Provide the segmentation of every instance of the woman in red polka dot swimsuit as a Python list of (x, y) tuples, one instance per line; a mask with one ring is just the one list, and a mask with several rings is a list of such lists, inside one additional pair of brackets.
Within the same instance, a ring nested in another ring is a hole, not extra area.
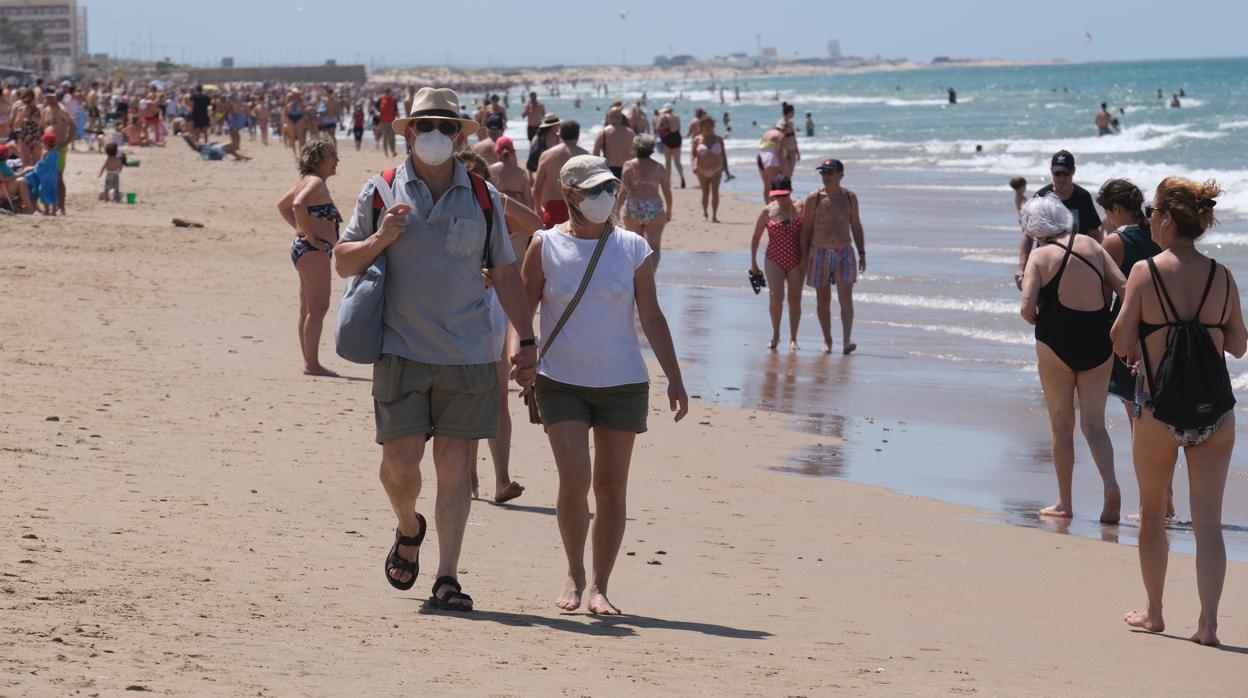
[(796, 351), (798, 329), (801, 317), (801, 299), (804, 270), (799, 244), (801, 225), (800, 213), (791, 198), (791, 183), (788, 177), (780, 175), (773, 178), (769, 201), (758, 217), (751, 245), (751, 271), (756, 274), (761, 273), (757, 261), (757, 253), (764, 230), (769, 235), (765, 255), (765, 275), (770, 293), (770, 312), (773, 334), (768, 346), (773, 350), (779, 345), (780, 325), (787, 294), (789, 309), (790, 351)]

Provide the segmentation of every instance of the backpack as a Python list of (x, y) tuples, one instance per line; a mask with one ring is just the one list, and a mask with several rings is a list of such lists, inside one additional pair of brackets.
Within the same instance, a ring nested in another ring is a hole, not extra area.
[[(1147, 259), (1154, 287), (1166, 321), (1162, 326), (1168, 329), (1165, 349), (1154, 373), (1145, 343), (1141, 342), (1142, 352), (1149, 383), (1152, 411), (1157, 420), (1179, 429), (1192, 429), (1210, 426), (1235, 405), (1231, 384), (1223, 352), (1214, 345), (1208, 328), (1220, 325), (1203, 325), (1198, 319), (1213, 282), (1218, 264), (1212, 258), (1209, 275), (1197, 312), (1191, 319), (1182, 321), (1162, 282), (1153, 259)], [(1226, 305), (1218, 319), (1225, 317)], [(1229, 298), (1229, 272), (1226, 292)]]
[[(491, 246), (494, 214), (492, 204), (487, 186), (482, 178), (474, 173), (468, 172), (471, 181), (474, 194), (485, 218), (486, 230), (486, 235), (483, 259), (483, 268), (488, 269), (494, 268)], [(377, 230), (380, 223), (380, 217), (386, 208), (381, 193), (375, 188), (373, 202), (373, 231)], [(391, 168), (381, 172), (381, 177), (387, 186), (393, 186), (396, 169)]]

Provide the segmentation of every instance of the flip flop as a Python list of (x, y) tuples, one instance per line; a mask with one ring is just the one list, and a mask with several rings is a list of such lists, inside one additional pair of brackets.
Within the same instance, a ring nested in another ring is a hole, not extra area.
[[(448, 576), (442, 576), (435, 581), (428, 604), (433, 607), (440, 610), (450, 610), (464, 612), (473, 611), (473, 601), (469, 595), (462, 593), (462, 588), (455, 578)], [(442, 597), (437, 596), (437, 591), (444, 587), (450, 587), (451, 591), (444, 593)]]
[[(384, 569), (386, 580), (393, 587), (401, 591), (407, 591), (413, 587), (419, 571), (419, 549), (415, 560), (408, 561), (399, 556), (398, 546), (421, 546), (427, 530), (427, 524), (425, 518), (417, 512), (416, 516), (419, 526), (419, 533), (414, 537), (403, 536), (397, 527), (395, 533), (395, 540), (385, 560)], [(412, 576), (405, 582), (401, 582), (390, 575), (393, 570), (407, 572)]]

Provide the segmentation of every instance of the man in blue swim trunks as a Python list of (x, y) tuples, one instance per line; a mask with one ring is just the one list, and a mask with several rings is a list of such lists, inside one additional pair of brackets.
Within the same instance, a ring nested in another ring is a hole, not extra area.
[(843, 332), (843, 354), (848, 355), (857, 348), (851, 339), (854, 314), (852, 292), (859, 273), (866, 272), (864, 236), (857, 195), (841, 186), (844, 175), (844, 165), (839, 160), (828, 159), (816, 168), (821, 176), (824, 187), (806, 197), (800, 242), (802, 259), (806, 269), (806, 284), (816, 290), (817, 314), (824, 337), (824, 351), (829, 354), (832, 349), (830, 306), (832, 285), (836, 286), (840, 306)]
[(231, 93), (228, 97), (225, 104), (225, 116), (229, 132), (230, 143), (223, 147), (224, 152), (233, 156), (239, 160), (250, 160), (251, 158), (241, 153), (241, 135), (246, 127), (247, 113), (237, 93)]

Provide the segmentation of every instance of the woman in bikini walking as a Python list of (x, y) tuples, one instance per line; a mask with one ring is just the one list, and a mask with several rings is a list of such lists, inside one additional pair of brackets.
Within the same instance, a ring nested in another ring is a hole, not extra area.
[[(1144, 375), (1146, 394), (1134, 417), (1133, 452), (1140, 493), (1139, 560), (1147, 598), (1146, 608), (1125, 614), (1124, 620), (1130, 626), (1152, 632), (1165, 631), (1162, 602), (1169, 554), (1165, 528), (1167, 497), (1180, 447), (1186, 452), (1192, 528), (1196, 543), (1196, 568), (1200, 611), (1196, 631), (1189, 639), (1204, 645), (1217, 645), (1217, 615), (1226, 572), (1226, 555), (1222, 527), (1222, 502), (1235, 439), (1234, 401), (1223, 352), (1240, 359), (1248, 348), (1248, 333), (1242, 317), (1238, 286), (1229, 270), (1196, 250), (1195, 241), (1217, 222), (1212, 212), (1222, 191), (1213, 181), (1202, 183), (1172, 176), (1159, 183), (1151, 206), (1145, 208), (1152, 237), (1164, 251), (1135, 265), (1130, 272), (1119, 316), (1112, 328), (1113, 350)], [(1192, 401), (1171, 399), (1168, 392), (1187, 396), (1182, 387), (1166, 377), (1183, 377), (1209, 390)], [(1179, 337), (1204, 340), (1205, 353), (1183, 352), (1175, 353), (1197, 361), (1176, 365), (1168, 349), (1193, 347), (1191, 342), (1179, 346)], [(1172, 413), (1198, 417), (1205, 426), (1175, 425), (1161, 419)], [(1157, 362), (1171, 359), (1164, 374)]]
[(626, 162), (623, 167), (622, 186), (617, 212), (622, 210), (624, 227), (643, 236), (654, 252), (650, 257), (656, 270), (660, 260), (662, 235), (665, 225), (672, 220), (672, 197), (670, 179), (665, 168), (652, 159), (656, 139), (651, 134), (639, 134), (634, 139), (635, 158)]
[(780, 340), (780, 327), (786, 295), (789, 307), (790, 351), (798, 351), (797, 337), (801, 316), (801, 296), (805, 271), (800, 252), (801, 215), (791, 198), (792, 188), (790, 179), (779, 174), (773, 181), (768, 194), (771, 198), (758, 217), (751, 244), (751, 271), (755, 274), (761, 273), (757, 261), (757, 253), (763, 233), (767, 231), (768, 239), (765, 255), (765, 274), (770, 294), (769, 308), (773, 332), (768, 348), (775, 351)]
[(711, 205), (711, 220), (718, 223), (719, 187), (722, 179), (728, 170), (723, 138), (715, 133), (715, 118), (704, 115), (698, 122), (699, 134), (693, 138), (691, 145), (691, 162), (693, 170), (698, 179), (702, 195), (702, 206), (705, 220), (707, 216), (708, 198)]

